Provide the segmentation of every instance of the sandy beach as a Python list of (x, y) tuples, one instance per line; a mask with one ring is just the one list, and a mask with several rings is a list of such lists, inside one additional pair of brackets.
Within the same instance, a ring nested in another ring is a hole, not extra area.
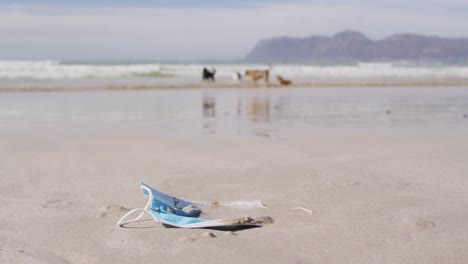
[[(227, 133), (232, 129), (230, 115), (237, 110), (228, 107), (230, 95), (225, 98), (216, 93), (216, 118), (210, 118), (204, 93), (189, 94), (198, 113), (167, 117), (187, 126), (172, 126), (170, 121), (155, 121), (153, 116), (132, 121), (133, 108), (120, 106), (127, 111), (114, 113), (119, 101), (112, 96), (121, 96), (129, 101), (139, 96), (158, 102), (160, 91), (136, 95), (126, 92), (93, 94), (99, 103), (106, 102), (115, 123), (110, 123), (101, 108), (96, 107), (87, 95), (66, 93), (68, 109), (57, 108), (68, 116), (39, 122), (35, 111), (55, 116), (52, 110), (35, 106), (32, 102), (50, 106), (59, 94), (12, 94), (3, 103), (0, 142), (0, 263), (253, 263), (466, 263), (468, 242), (468, 161), (468, 134), (465, 126), (457, 127), (443, 123), (445, 116), (430, 114), (440, 124), (425, 126), (393, 127), (405, 114), (388, 123), (371, 122), (368, 115), (354, 115), (344, 108), (343, 116), (363, 119), (367, 125), (348, 126), (351, 119), (334, 120), (332, 115), (322, 114), (334, 122), (327, 123), (323, 117), (311, 126), (308, 119), (295, 120), (281, 103), (286, 100), (273, 96), (267, 105), (271, 112), (254, 111), (253, 117), (235, 121), (256, 127), (247, 133)], [(144, 206), (146, 198), (139, 190), (139, 180), (179, 197), (197, 200), (261, 200), (267, 206), (248, 213), (271, 216), (276, 222), (264, 227), (232, 232), (212, 230), (167, 228), (151, 220), (132, 224), (125, 228), (117, 227), (115, 223), (127, 210)], [(139, 100), (139, 117), (157, 110), (147, 110), (145, 100)], [(72, 97), (91, 112), (81, 112), (75, 109)], [(192, 101), (180, 98), (178, 93), (163, 96), (177, 98), (190, 106)], [(368, 113), (370, 104), (352, 102), (354, 108), (364, 107)], [(390, 104), (394, 115), (398, 115), (398, 104)], [(386, 104), (376, 110), (385, 117)], [(6, 109), (19, 116), (9, 120)], [(84, 119), (84, 115), (100, 117), (93, 120)], [(460, 113), (454, 120), (465, 122)], [(300, 206), (311, 211), (292, 210)], [(286, 123), (280, 117), (297, 122)], [(255, 99), (251, 109), (259, 106)], [(171, 108), (164, 108), (166, 112), (177, 111)]]
[(468, 264), (468, 0), (428, 1), (302, 1), (226, 0), (184, 1), (128, 0), (108, 1), (0, 0), (0, 264), (365, 264)]

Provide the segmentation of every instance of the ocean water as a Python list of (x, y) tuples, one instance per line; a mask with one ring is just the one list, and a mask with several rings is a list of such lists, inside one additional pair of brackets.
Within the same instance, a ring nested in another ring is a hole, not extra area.
[(252, 89), (213, 89), (97, 91), (20, 93), (0, 93), (0, 131), (6, 129), (20, 129), (34, 133), (40, 128), (51, 129), (71, 128), (77, 131), (81, 128), (101, 128), (108, 131), (115, 129), (129, 129), (157, 131), (171, 133), (207, 135), (219, 134), (224, 135), (253, 135), (263, 137), (281, 137), (292, 131), (305, 131), (323, 128), (406, 129), (434, 129), (451, 131), (455, 129), (468, 130), (468, 88), (458, 87), (378, 88), (374, 87), (348, 88), (326, 88)]
[(75, 87), (104, 87), (114, 85), (139, 85), (189, 83), (200, 83), (202, 68), (206, 67), (210, 69), (216, 68), (216, 77), (218, 82), (233, 82), (233, 75), (237, 72), (242, 73), (247, 69), (271, 69), (271, 76), (280, 75), (296, 82), (330, 82), (343, 80), (353, 82), (379, 81), (383, 82), (390, 81), (394, 82), (403, 81), (446, 81), (451, 80), (468, 81), (468, 66), (458, 65), (446, 65), (440, 64), (424, 65), (401, 62), (393, 63), (359, 63), (348, 65), (302, 65), (280, 64), (271, 65), (230, 63), (160, 63), (156, 62), (140, 63), (136, 62), (130, 63), (77, 63), (46, 60), (44, 61), (0, 61), (0, 88), (28, 87), (32, 89), (44, 86)]
[[(364, 83), (368, 80), (384, 81), (389, 80), (459, 80), (468, 81), (468, 66), (444, 65), (440, 64), (422, 65), (403, 63), (359, 63), (351, 65), (264, 65), (225, 63), (212, 64), (192, 63), (79, 63), (52, 61), (0, 61), (0, 128), (64, 128), (109, 127), (165, 130), (207, 134), (251, 134), (268, 137), (281, 135), (290, 130), (325, 128), (397, 128), (466, 129), (468, 125), (468, 88), (444, 86), (390, 87), (333, 87), (308, 89), (306, 84), (302, 88), (268, 89), (259, 87), (238, 89), (232, 75), (250, 68), (263, 69), (271, 68), (272, 75), (280, 74), (297, 82), (318, 82), (338, 80), (356, 81)], [(166, 89), (115, 91), (101, 88), (116, 85), (173, 85), (178, 83), (182, 86), (195, 82), (197, 89)], [(230, 82), (233, 88), (215, 89), (200, 81), (202, 67), (217, 68), (217, 82)], [(18, 87), (27, 87), (30, 92), (45, 86), (58, 87), (62, 89), (86, 87), (88, 91), (59, 92), (9, 93)]]

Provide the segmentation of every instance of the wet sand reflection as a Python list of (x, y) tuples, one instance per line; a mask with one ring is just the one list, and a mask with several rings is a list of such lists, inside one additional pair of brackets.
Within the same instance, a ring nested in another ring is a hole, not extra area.
[(205, 132), (211, 134), (215, 134), (216, 132), (216, 103), (215, 96), (209, 93), (205, 93), (204, 95), (203, 93), (203, 103), (202, 101), (203, 107), (202, 109), (203, 113), (203, 128)]
[(269, 95), (262, 95), (264, 96), (259, 96), (247, 98), (245, 106), (246, 113), (245, 117), (253, 124), (253, 131), (257, 136), (264, 137), (270, 137), (271, 133), (270, 124), (270, 113), (271, 113)]
[[(209, 134), (215, 134), (217, 130), (217, 122), (222, 122), (222, 119), (228, 119), (233, 117), (230, 113), (233, 113), (236, 118), (236, 131), (229, 131), (238, 134), (242, 134), (247, 133), (262, 137), (270, 137), (271, 135), (270, 121), (271, 117), (271, 108), (269, 95), (267, 94), (244, 95), (238, 94), (235, 100), (235, 105), (217, 103), (216, 96), (210, 93), (205, 93), (202, 97), (203, 131)], [(224, 109), (228, 109), (224, 115), (216, 116), (217, 107), (221, 107)]]

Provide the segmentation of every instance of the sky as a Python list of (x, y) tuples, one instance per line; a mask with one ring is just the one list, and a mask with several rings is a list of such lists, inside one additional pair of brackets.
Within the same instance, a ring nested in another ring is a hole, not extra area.
[(383, 38), (395, 33), (415, 33), (448, 37), (468, 37), (466, 29), (468, 22), (468, 0), (292, 0), (288, 1), (274, 0), (180, 0), (30, 0), (16, 1), (0, 0), (0, 60), (40, 60), (44, 59), (109, 61), (116, 60), (233, 60), (242, 59), (253, 47), (258, 40), (278, 36), (305, 37), (312, 35), (331, 35), (344, 30), (359, 30), (373, 39)]

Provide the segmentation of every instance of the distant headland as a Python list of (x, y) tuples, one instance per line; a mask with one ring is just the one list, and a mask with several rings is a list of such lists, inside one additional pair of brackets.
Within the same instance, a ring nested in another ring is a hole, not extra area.
[(347, 30), (338, 33), (332, 36), (313, 35), (305, 38), (283, 37), (277, 37), (260, 40), (249, 53), (245, 57), (246, 61), (260, 62), (313, 63), (368, 61), (421, 61), (425, 62), (436, 61), (458, 63), (468, 62), (468, 38), (444, 38), (436, 36), (429, 36), (405, 33), (392, 35), (388, 37), (378, 40), (372, 40), (362, 33), (357, 31)]

